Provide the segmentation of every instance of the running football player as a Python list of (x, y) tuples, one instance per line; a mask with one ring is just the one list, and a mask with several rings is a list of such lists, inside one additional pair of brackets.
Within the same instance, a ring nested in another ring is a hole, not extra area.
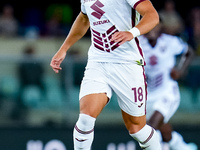
[[(159, 22), (159, 16), (149, 0), (81, 0), (81, 11), (77, 17), (66, 39), (56, 54), (54, 55), (50, 64), (54, 71), (58, 73), (61, 69), (60, 65), (65, 58), (66, 53), (71, 46), (81, 38), (82, 38), (90, 26), (91, 34), (91, 39), (92, 43), (88, 52), (88, 61), (81, 85), (79, 98), (80, 100), (80, 114), (77, 122), (74, 128), (74, 150), (90, 150), (93, 141), (94, 133), (94, 128), (96, 119), (111, 97), (113, 91), (117, 94), (119, 106), (120, 106), (125, 125), (131, 136), (138, 141), (141, 147), (146, 150), (161, 150), (161, 148), (157, 134), (153, 128), (146, 124), (146, 113), (145, 109), (146, 101), (146, 84), (144, 72), (144, 62), (142, 49), (139, 46), (138, 36), (146, 33), (153, 29)], [(138, 24), (139, 15), (143, 16)]]

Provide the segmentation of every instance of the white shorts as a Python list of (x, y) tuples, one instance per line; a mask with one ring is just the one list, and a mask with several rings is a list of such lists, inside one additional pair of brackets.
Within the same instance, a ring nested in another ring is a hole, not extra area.
[[(160, 112), (163, 115), (164, 119), (164, 123), (167, 123), (177, 110), (179, 106), (180, 102), (180, 94), (178, 88), (178, 86), (174, 86), (176, 87), (171, 87), (171, 88), (167, 90), (167, 87), (165, 91), (161, 91), (156, 93), (151, 93), (150, 95), (150, 91), (148, 94), (149, 94), (147, 97), (147, 120), (151, 119), (150, 118), (153, 114), (156, 111)], [(150, 96), (151, 94), (153, 96)]]
[(133, 63), (118, 63), (100, 62), (88, 61), (84, 75), (81, 85), (79, 99), (89, 94), (100, 93), (106, 93), (109, 99), (111, 98), (113, 90), (117, 94), (118, 103), (121, 109), (125, 112), (133, 116), (142, 116), (146, 114), (146, 84), (143, 67)]

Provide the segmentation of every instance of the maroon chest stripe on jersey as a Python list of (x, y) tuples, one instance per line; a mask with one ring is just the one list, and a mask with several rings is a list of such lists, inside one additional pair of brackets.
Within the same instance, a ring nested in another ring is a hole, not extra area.
[(98, 49), (102, 51), (104, 51), (104, 48), (101, 47), (94, 43), (94, 46)]
[(91, 29), (93, 37), (93, 39), (94, 47), (95, 47), (100, 50), (102, 51), (109, 52), (112, 50), (112, 51), (116, 49), (116, 48), (120, 46), (119, 44), (109, 40), (111, 39), (111, 38), (114, 33), (118, 32), (118, 31), (115, 26), (112, 26), (112, 27), (108, 29), (105, 33), (100, 33), (97, 31), (93, 29)]
[(111, 47), (111, 50), (113, 50), (120, 46), (117, 42), (115, 45)]
[(114, 27), (113, 25), (111, 28), (106, 31), (107, 35), (111, 33), (112, 31), (116, 29), (115, 25)]
[(100, 33), (92, 29), (92, 32), (98, 35), (99, 37), (100, 35)]
[(102, 41), (102, 38), (101, 37), (96, 35), (97, 34), (93, 34), (93, 36), (101, 41)]
[(103, 42), (98, 40), (99, 39), (93, 38), (94, 42), (99, 44), (99, 45), (103, 46)]

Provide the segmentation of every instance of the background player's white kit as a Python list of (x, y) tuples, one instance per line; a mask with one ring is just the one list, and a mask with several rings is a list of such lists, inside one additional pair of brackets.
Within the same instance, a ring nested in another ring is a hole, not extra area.
[[(170, 150), (197, 150), (197, 147), (195, 143), (186, 143), (181, 135), (177, 131), (173, 131), (169, 123), (170, 118), (174, 115), (179, 106), (180, 100), (180, 96), (178, 84), (176, 80), (184, 73), (192, 57), (192, 51), (190, 47), (178, 37), (169, 35), (162, 33), (162, 23), (146, 35), (140, 37), (141, 44), (144, 52), (146, 63), (145, 69), (146, 69), (148, 93), (147, 100), (147, 119), (150, 125), (151, 125), (161, 133), (159, 133), (161, 142), (166, 142), (165, 146), (169, 146)], [(176, 55), (181, 55), (181, 60), (176, 67)]]
[(176, 61), (176, 56), (187, 52), (188, 48), (188, 45), (179, 38), (174, 36), (163, 34), (158, 38), (158, 39), (155, 47), (152, 47), (144, 36), (139, 37), (143, 50), (145, 54), (145, 60), (147, 64), (145, 68), (147, 79), (148, 86), (147, 87), (148, 92), (147, 99), (147, 104), (148, 102), (147, 109), (147, 118), (149, 118), (155, 110), (158, 110), (163, 114), (165, 123), (169, 121), (169, 120), (176, 111), (179, 105), (180, 99), (180, 97), (178, 85), (177, 81), (173, 80), (170, 75), (172, 69), (175, 65)]
[[(161, 90), (166, 91), (166, 86), (177, 84), (177, 82), (170, 77), (170, 73), (173, 67), (175, 66), (176, 62), (176, 56), (187, 52), (188, 48), (188, 45), (179, 38), (178, 37), (165, 34), (162, 34), (157, 40), (156, 46), (152, 47), (149, 43), (147, 37), (146, 39), (144, 35), (139, 37), (141, 45), (145, 54), (145, 60), (148, 65), (145, 67), (146, 73), (148, 77), (148, 84), (150, 92), (156, 92), (157, 90)], [(168, 83), (170, 82), (171, 84)]]

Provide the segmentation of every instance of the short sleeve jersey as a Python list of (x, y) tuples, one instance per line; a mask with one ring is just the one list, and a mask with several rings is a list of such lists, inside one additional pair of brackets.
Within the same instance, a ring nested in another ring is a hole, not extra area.
[(117, 43), (110, 41), (113, 33), (120, 31), (127, 31), (131, 29), (135, 24), (139, 17), (138, 12), (135, 11), (136, 6), (144, 0), (81, 0), (81, 11), (88, 16), (90, 22), (91, 38), (92, 43), (89, 49), (88, 55), (88, 59), (90, 60), (104, 62), (128, 62), (143, 61), (143, 52), (139, 46), (139, 42), (137, 38), (136, 38), (121, 45)]
[(157, 40), (157, 44), (153, 47), (149, 44), (148, 40), (144, 35), (139, 38), (141, 46), (143, 49), (145, 59), (146, 63), (145, 70), (147, 77), (148, 92), (154, 91), (158, 91), (162, 92), (173, 86), (177, 84), (177, 82), (172, 79), (170, 75), (171, 69), (175, 66), (176, 60), (176, 56), (187, 52), (188, 48), (188, 44), (184, 42), (178, 37), (165, 34), (162, 34)]

